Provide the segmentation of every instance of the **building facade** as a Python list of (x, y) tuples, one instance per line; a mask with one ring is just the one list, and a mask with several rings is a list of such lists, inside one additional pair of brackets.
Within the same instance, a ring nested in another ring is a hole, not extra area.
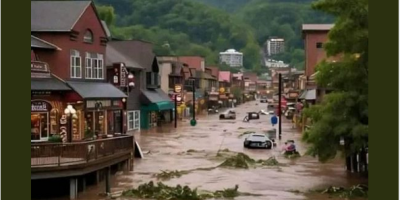
[(228, 50), (224, 52), (220, 52), (219, 56), (220, 58), (220, 64), (225, 64), (231, 67), (242, 67), (243, 65), (243, 53), (237, 51), (233, 49), (228, 49)]
[(264, 50), (267, 56), (270, 56), (282, 53), (285, 51), (285, 40), (282, 38), (271, 38), (267, 40), (264, 46)]

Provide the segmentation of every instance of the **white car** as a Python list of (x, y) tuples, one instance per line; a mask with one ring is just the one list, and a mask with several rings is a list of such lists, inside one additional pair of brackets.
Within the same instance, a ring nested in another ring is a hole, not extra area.
[(236, 113), (233, 109), (229, 109), (231, 110), (228, 110), (220, 114), (219, 119), (236, 119)]
[(247, 148), (261, 148), (272, 149), (275, 145), (274, 146), (274, 141), (269, 138), (264, 134), (256, 133), (250, 133), (245, 139), (244, 143), (244, 147)]

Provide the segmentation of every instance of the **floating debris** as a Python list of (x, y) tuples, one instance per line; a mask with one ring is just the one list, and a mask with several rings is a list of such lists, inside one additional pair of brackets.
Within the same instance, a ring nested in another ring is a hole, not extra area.
[(187, 186), (178, 185), (174, 187), (168, 186), (159, 181), (156, 185), (153, 181), (148, 182), (150, 183), (145, 183), (140, 185), (135, 189), (126, 190), (122, 194), (122, 196), (127, 197), (141, 198), (163, 200), (200, 200), (222, 198), (232, 198), (237, 197), (241, 195), (246, 196), (255, 195), (247, 193), (242, 193), (238, 191), (239, 187), (237, 184), (234, 188), (229, 188), (222, 190), (218, 190), (214, 192), (202, 191), (198, 191), (196, 187), (194, 190)]
[(160, 173), (153, 175), (155, 177), (160, 180), (168, 180), (173, 178), (177, 178), (181, 177), (181, 176), (189, 173), (189, 171), (180, 171), (177, 170), (173, 171), (163, 171)]
[(250, 166), (251, 165), (255, 163), (255, 160), (251, 158), (247, 155), (243, 153), (239, 153), (236, 155), (232, 156), (228, 158), (220, 165), (218, 166), (223, 167), (230, 167), (237, 168), (248, 169)]

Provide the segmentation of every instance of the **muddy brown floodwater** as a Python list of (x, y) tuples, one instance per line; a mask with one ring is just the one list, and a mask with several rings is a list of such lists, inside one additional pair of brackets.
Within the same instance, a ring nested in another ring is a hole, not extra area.
[[(314, 189), (324, 188), (332, 185), (348, 187), (352, 185), (366, 182), (366, 180), (345, 171), (343, 159), (336, 159), (324, 164), (318, 162), (316, 158), (305, 156), (292, 160), (282, 157), (281, 148), (286, 139), (295, 139), (299, 153), (304, 154), (306, 147), (300, 140), (302, 135), (292, 128), (291, 122), (282, 122), (282, 142), (278, 141), (277, 148), (270, 150), (263, 150), (243, 149), (243, 137), (238, 136), (247, 130), (261, 131), (271, 129), (270, 116), (262, 115), (260, 119), (248, 122), (241, 121), (247, 111), (258, 111), (266, 108), (266, 104), (253, 101), (239, 106), (235, 109), (237, 113), (237, 119), (220, 121), (217, 115), (201, 116), (196, 127), (190, 127), (189, 121), (180, 123), (178, 128), (165, 127), (149, 132), (142, 131), (136, 138), (145, 154), (145, 158), (135, 160), (134, 172), (120, 173), (113, 177), (112, 192), (117, 193), (150, 181), (158, 181), (151, 176), (164, 170), (187, 170), (217, 166), (222, 162), (211, 158), (216, 156), (218, 150), (227, 148), (231, 151), (242, 152), (255, 159), (266, 159), (275, 155), (278, 161), (287, 165), (277, 168), (232, 169), (218, 168), (210, 170), (198, 170), (163, 182), (169, 185), (181, 184), (202, 190), (208, 190), (213, 191), (233, 187), (238, 183), (239, 191), (262, 195), (263, 196), (246, 196), (234, 198), (238, 200), (284, 200), (313, 199), (317, 200), (332, 199), (325, 196), (307, 196), (302, 193)], [(98, 194), (104, 190), (103, 183), (79, 195), (79, 200), (93, 200), (102, 199)], [(189, 149), (200, 152), (187, 153)]]

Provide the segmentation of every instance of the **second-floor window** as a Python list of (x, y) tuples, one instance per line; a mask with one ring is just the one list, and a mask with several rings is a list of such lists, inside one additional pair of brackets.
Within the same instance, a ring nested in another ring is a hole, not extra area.
[(146, 82), (148, 86), (159, 86), (160, 78), (158, 74), (158, 73), (151, 72), (147, 72), (146, 75)]
[(79, 51), (73, 50), (71, 52), (70, 70), (70, 77), (73, 78), (82, 78), (81, 59)]
[(104, 79), (104, 65), (103, 56), (102, 54), (92, 53), (86, 53), (86, 64), (85, 77), (88, 79)]

